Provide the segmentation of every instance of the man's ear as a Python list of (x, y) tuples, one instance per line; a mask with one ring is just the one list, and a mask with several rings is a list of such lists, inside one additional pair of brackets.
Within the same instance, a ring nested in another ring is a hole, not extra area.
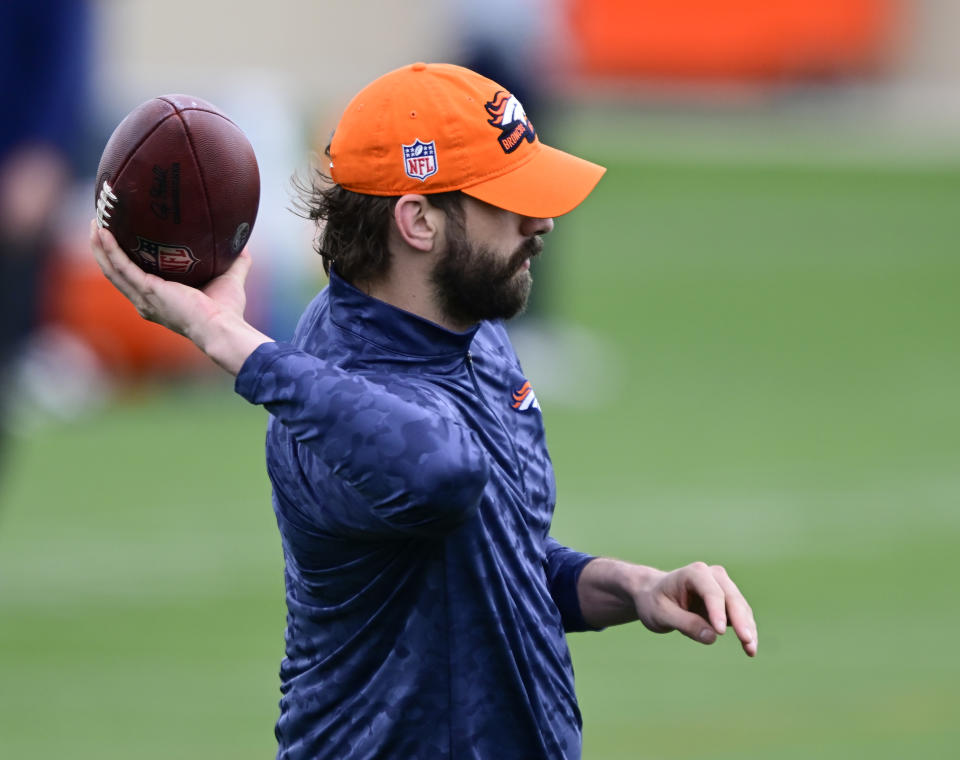
[(403, 241), (416, 251), (429, 252), (433, 250), (441, 233), (441, 228), (443, 212), (431, 205), (425, 196), (416, 194), (409, 194), (399, 197), (394, 210), (394, 219), (398, 233)]

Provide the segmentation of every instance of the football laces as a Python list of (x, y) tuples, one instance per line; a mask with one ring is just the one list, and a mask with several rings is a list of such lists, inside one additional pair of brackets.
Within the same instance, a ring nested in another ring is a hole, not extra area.
[(99, 196), (96, 207), (96, 212), (97, 224), (99, 228), (109, 228), (109, 223), (107, 220), (111, 217), (110, 210), (114, 209), (117, 197), (113, 192), (106, 180), (104, 180)]

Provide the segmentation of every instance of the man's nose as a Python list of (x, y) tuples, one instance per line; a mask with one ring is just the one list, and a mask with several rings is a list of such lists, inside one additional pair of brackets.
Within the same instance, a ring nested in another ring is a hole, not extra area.
[(546, 218), (524, 217), (521, 227), (522, 234), (526, 236), (544, 235), (552, 231), (554, 227), (554, 220), (551, 218)]

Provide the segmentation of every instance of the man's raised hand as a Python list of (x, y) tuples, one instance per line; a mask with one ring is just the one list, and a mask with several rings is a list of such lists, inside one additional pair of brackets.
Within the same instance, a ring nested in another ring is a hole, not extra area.
[(90, 240), (91, 248), (101, 270), (110, 281), (134, 306), (142, 317), (187, 337), (219, 365), (232, 374), (236, 375), (248, 355), (260, 345), (271, 340), (244, 321), (243, 316), (246, 301), (244, 283), (251, 265), (251, 257), (244, 251), (225, 273), (212, 280), (201, 290), (164, 279), (143, 271), (127, 257), (108, 230), (98, 228), (94, 219), (91, 223)]

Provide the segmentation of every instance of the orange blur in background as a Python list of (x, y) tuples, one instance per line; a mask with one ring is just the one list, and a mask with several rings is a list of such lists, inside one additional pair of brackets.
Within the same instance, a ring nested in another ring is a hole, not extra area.
[[(569, 0), (568, 27), (576, 48), (575, 71), (582, 80), (613, 78), (640, 81), (725, 81), (752, 84), (863, 74), (882, 70), (890, 57), (895, 29), (900, 19), (898, 0)], [(91, 347), (102, 363), (118, 377), (136, 381), (152, 375), (178, 374), (207, 366), (201, 354), (186, 339), (136, 317), (134, 308), (103, 278), (90, 255), (58, 255), (47, 280), (46, 323), (65, 327)]]
[(118, 379), (134, 381), (154, 376), (174, 375), (207, 369), (205, 357), (189, 340), (160, 326), (140, 318), (132, 304), (124, 298), (102, 274), (89, 251), (62, 251), (53, 257), (45, 282), (43, 309), (45, 324), (66, 327), (76, 337), (82, 339), (95, 354), (105, 369)]
[(571, 28), (579, 50), (578, 68), (584, 76), (629, 76), (647, 79), (720, 79), (756, 81), (831, 76), (873, 71), (883, 66), (889, 54), (892, 34), (898, 19), (897, 0), (636, 0), (571, 0)]

